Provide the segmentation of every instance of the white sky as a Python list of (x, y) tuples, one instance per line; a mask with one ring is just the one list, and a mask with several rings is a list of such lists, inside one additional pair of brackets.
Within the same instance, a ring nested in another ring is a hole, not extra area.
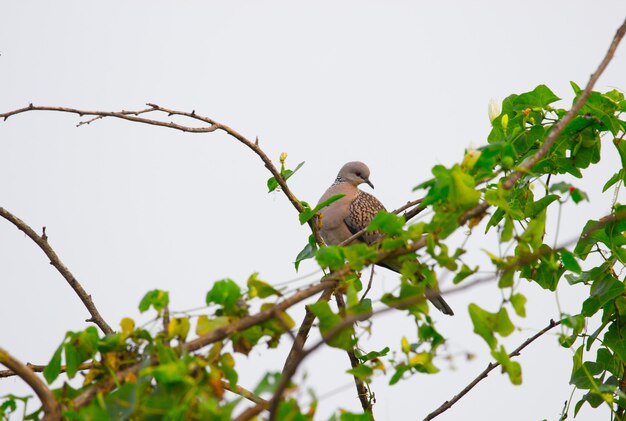
[[(606, 0), (592, 4), (576, 0), (509, 2), (460, 0), (435, 2), (384, 1), (302, 2), (182, 2), (176, 7), (165, 1), (106, 2), (62, 1), (7, 2), (0, 13), (0, 111), (5, 112), (31, 103), (106, 110), (140, 109), (148, 102), (210, 116), (252, 138), (258, 135), (263, 148), (277, 163), (280, 152), (289, 152), (288, 164), (307, 163), (289, 182), (298, 198), (314, 204), (344, 162), (360, 159), (370, 165), (376, 195), (391, 209), (419, 196), (410, 189), (430, 176), (430, 168), (437, 163), (449, 165), (462, 158), (464, 148), (485, 143), (489, 127), (486, 110), (489, 99), (527, 91), (544, 82), (570, 104), (570, 79), (584, 86), (626, 14), (626, 1)], [(16, 116), (0, 124), (0, 204), (39, 231), (45, 224), (51, 245), (91, 295), (104, 317), (114, 326), (125, 315), (144, 322), (148, 317), (138, 315), (137, 304), (148, 289), (168, 289), (174, 310), (201, 306), (211, 283), (226, 276), (243, 283), (256, 270), (262, 279), (278, 284), (296, 277), (291, 262), (307, 240), (307, 229), (299, 225), (295, 211), (281, 194), (266, 194), (267, 172), (256, 155), (222, 133), (196, 135), (107, 119), (76, 129), (76, 116), (41, 112)], [(9, 223), (0, 219), (0, 344), (25, 362), (46, 363), (68, 329), (83, 329), (88, 312), (40, 250)], [(377, 420), (420, 419), (462, 389), (490, 361), (486, 344), (474, 334), (466, 308), (471, 301), (496, 311), (501, 297), (492, 284), (448, 297), (457, 314), (451, 318), (435, 314), (440, 331), (449, 338), (448, 352), (458, 355), (454, 371), (442, 360), (440, 375), (414, 377), (389, 388), (387, 376), (374, 381)], [(521, 356), (525, 384), (512, 387), (507, 377), (495, 372), (438, 420), (557, 419), (570, 391), (571, 351), (559, 347), (555, 336), (546, 336), (526, 349)], [(299, 371), (320, 395), (348, 385), (320, 401), (319, 418), (326, 418), (336, 406), (358, 410), (345, 355), (335, 349), (314, 354)], [(613, 193), (600, 194), (605, 179), (619, 168), (612, 145), (607, 142), (602, 166), (589, 171), (581, 184), (593, 202), (564, 208), (560, 240), (571, 239), (587, 219), (607, 213)], [(529, 296), (528, 317), (506, 343), (509, 351), (558, 314), (555, 297), (524, 281), (522, 291)], [(403, 314), (377, 318), (367, 350), (400, 347), (400, 337), (415, 338), (415, 328)], [(264, 369), (280, 369), (289, 344), (275, 351), (258, 350), (238, 360), (242, 386), (253, 388)], [(626, 88), (626, 49), (622, 45), (596, 89)], [(397, 286), (397, 275), (379, 269), (373, 298)], [(559, 295), (564, 312), (579, 312), (581, 292), (564, 289)], [(0, 394), (27, 391), (19, 379), (0, 380)], [(598, 412), (582, 411), (577, 420), (609, 418), (606, 407)], [(467, 245), (477, 251), (486, 244), (478, 234)], [(472, 351), (478, 358), (469, 362), (458, 354)], [(299, 274), (308, 274), (315, 267), (308, 261)]]

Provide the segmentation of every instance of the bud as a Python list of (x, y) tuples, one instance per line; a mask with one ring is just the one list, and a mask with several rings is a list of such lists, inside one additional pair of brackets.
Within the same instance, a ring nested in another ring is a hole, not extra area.
[(501, 125), (504, 130), (507, 128), (509, 119), (507, 114), (506, 114), (502, 116), (501, 121)]
[(469, 149), (466, 152), (462, 161), (461, 166), (464, 171), (472, 169), (474, 165), (480, 156), (481, 152), (475, 149), (474, 145), (470, 145)]
[(488, 107), (488, 114), (490, 122), (491, 122), (500, 115), (501, 111), (499, 102), (492, 98), (489, 102)]
[(283, 166), (288, 155), (286, 152), (282, 152), (279, 159), (280, 159), (280, 162)]

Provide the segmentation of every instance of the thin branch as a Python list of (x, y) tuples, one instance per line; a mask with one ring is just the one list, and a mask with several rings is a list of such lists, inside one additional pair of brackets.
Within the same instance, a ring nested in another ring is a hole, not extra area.
[[(427, 415), (424, 421), (429, 421), (447, 410), (452, 406), (472, 389), (482, 380), (486, 378), (491, 371), (501, 364), (497, 362), (490, 362), (483, 371), (458, 394), (453, 397), (450, 401), (447, 401), (434, 411)], [(554, 320), (550, 320), (549, 325), (525, 341), (517, 348), (509, 354), (509, 359), (520, 355), (521, 351), (527, 346), (534, 341), (556, 326), (561, 324), (560, 320), (556, 322)]]
[[(147, 103), (149, 108), (140, 110), (114, 112), (108, 111), (86, 110), (65, 107), (45, 106), (37, 106), (30, 104), (26, 107), (0, 114), (0, 118), (5, 120), (12, 116), (31, 111), (49, 111), (76, 114), (80, 116), (94, 116), (90, 119), (82, 122), (78, 126), (85, 125), (105, 117), (111, 117), (139, 123), (163, 127), (190, 133), (208, 133), (221, 130), (245, 145), (261, 158), (265, 166), (275, 178), (285, 195), (299, 213), (305, 209), (288, 187), (287, 183), (271, 160), (260, 147), (257, 140), (253, 142), (232, 128), (207, 117), (196, 114), (195, 111), (187, 112), (169, 109), (152, 103)], [(202, 127), (195, 127), (139, 116), (150, 113), (163, 113), (169, 116), (175, 115), (190, 118), (208, 124)], [(318, 243), (323, 244), (316, 222), (318, 218), (312, 218), (308, 223)]]
[[(315, 344), (306, 350), (302, 349), (290, 356), (289, 364), (285, 364), (280, 382), (270, 403), (270, 419), (274, 416), (276, 409), (284, 391), (289, 384), (298, 367), (305, 358), (325, 343), (329, 341), (345, 329), (359, 321), (367, 320), (377, 315), (418, 303), (425, 300), (433, 298), (437, 294), (448, 296), (474, 287), (479, 284), (495, 280), (499, 274), (494, 275), (469, 282), (464, 282), (462, 285), (438, 292), (431, 290), (426, 290), (423, 296), (414, 296), (396, 302), (393, 307), (384, 307), (369, 313), (354, 314), (344, 317)], [(603, 217), (581, 235), (582, 239), (587, 238), (593, 232), (602, 228), (611, 222), (626, 219), (626, 210)], [(579, 241), (577, 237), (563, 244), (560, 248), (549, 251), (541, 251), (523, 259), (519, 259), (504, 270), (513, 270), (544, 256), (549, 252), (553, 252)], [(512, 353), (514, 356), (537, 337), (533, 337)]]
[[(45, 365), (37, 365), (29, 363), (26, 363), (25, 366), (34, 372), (43, 372), (47, 366)], [(12, 370), (0, 370), (0, 378), (5, 378), (15, 376), (18, 374)], [(93, 363), (81, 363), (77, 369), (77, 371), (89, 370), (93, 367)], [(60, 367), (60, 372), (66, 372), (67, 368), (66, 364)]]
[(186, 343), (182, 345), (182, 349), (188, 352), (192, 352), (212, 343), (221, 340), (234, 333), (241, 331), (275, 317), (276, 315), (290, 307), (324, 290), (331, 289), (336, 285), (337, 277), (328, 277), (319, 283), (297, 292), (268, 309), (250, 316), (245, 317), (227, 325), (213, 330), (208, 333)]
[[(367, 232), (368, 228), (366, 227), (357, 232), (340, 243), (339, 246), (343, 246), (351, 244), (355, 240), (359, 238), (362, 235)], [(390, 213), (397, 214), (407, 209), (420, 204), (424, 200), (421, 198), (416, 200), (408, 202), (404, 205)], [(403, 215), (407, 221), (411, 219), (418, 214), (426, 208), (421, 207), (417, 207), (407, 212)]]
[[(222, 386), (226, 389), (249, 400), (254, 403), (264, 405), (262, 406), (268, 407), (269, 403), (268, 401), (256, 395), (252, 392), (238, 385), (233, 388), (230, 387), (230, 383), (222, 380)], [(38, 365), (27, 363), (24, 365), (33, 372), (42, 372), (46, 369), (47, 365)], [(9, 370), (0, 370), (0, 378), (5, 378), (19, 375), (16, 371), (11, 369)], [(88, 370), (94, 367), (94, 363), (81, 363), (76, 371)], [(60, 372), (66, 372), (67, 366), (64, 365), (60, 367)]]
[[(364, 411), (370, 414), (370, 419), (373, 421), (374, 419), (373, 413), (372, 400), (367, 388), (362, 379), (355, 375), (353, 375), (358, 398)], [(346, 314), (346, 304), (341, 292), (336, 292), (335, 296), (340, 313), (344, 318)], [(356, 356), (353, 348), (346, 351), (352, 368), (355, 368), (360, 364)]]
[[(306, 305), (305, 310), (305, 315), (296, 335), (289, 353), (286, 359), (282, 371), (284, 377), (286, 372), (295, 372), (295, 370), (307, 339), (308, 339), (308, 335), (315, 319), (315, 315)], [(328, 301), (332, 295), (333, 290), (331, 287), (324, 290), (317, 302)]]
[(247, 421), (251, 419), (259, 414), (264, 410), (267, 408), (263, 405), (261, 404), (257, 404), (255, 405), (250, 407), (245, 410), (238, 416), (233, 420), (236, 421)]
[(238, 385), (237, 384), (235, 388), (231, 388), (229, 382), (223, 381), (222, 382), (223, 387), (233, 393), (239, 395), (260, 406), (265, 409), (269, 407), (269, 402), (266, 400), (258, 396), (252, 392)]
[(14, 372), (31, 387), (41, 401), (45, 415), (43, 419), (45, 421), (61, 420), (61, 408), (51, 391), (43, 381), (30, 369), (24, 364), (12, 356), (4, 349), (0, 347), (0, 363)]
[[(614, 37), (604, 58), (596, 70), (591, 76), (585, 88), (580, 94), (572, 106), (560, 120), (553, 126), (540, 149), (526, 161), (502, 183), (502, 188), (509, 191), (522, 176), (531, 172), (533, 166), (539, 162), (549, 151), (556, 140), (567, 126), (575, 117), (586, 102), (592, 91), (595, 84), (610, 62), (619, 44), (626, 32), (626, 19), (618, 29)], [(472, 209), (464, 213), (459, 220), (459, 225), (462, 225), (470, 219), (478, 216), (484, 213), (490, 206), (487, 202), (483, 202)]]
[[(213, 330), (208, 333), (188, 342), (179, 347), (182, 351), (192, 352), (223, 339), (232, 334), (246, 329), (275, 317), (282, 312), (301, 301), (314, 295), (323, 290), (333, 289), (336, 284), (338, 277), (329, 276), (319, 283), (297, 292), (270, 308), (250, 316), (245, 317), (227, 325)], [(86, 390), (74, 400), (74, 407), (79, 408), (89, 403), (95, 396), (98, 392), (108, 390), (115, 386), (115, 382), (112, 379), (99, 385), (95, 385)], [(132, 373), (137, 373), (146, 363), (142, 361), (126, 368), (116, 373), (116, 382), (123, 383), (128, 375)]]
[(23, 232), (37, 244), (50, 260), (50, 264), (55, 267), (58, 271), (65, 279), (81, 300), (91, 315), (91, 318), (85, 321), (94, 323), (106, 334), (110, 334), (114, 331), (104, 320), (97, 309), (91, 297), (83, 288), (75, 277), (63, 263), (49, 244), (47, 236), (45, 232), (45, 226), (41, 236), (37, 234), (34, 230), (20, 219), (5, 209), (0, 206), (0, 216), (10, 222)]

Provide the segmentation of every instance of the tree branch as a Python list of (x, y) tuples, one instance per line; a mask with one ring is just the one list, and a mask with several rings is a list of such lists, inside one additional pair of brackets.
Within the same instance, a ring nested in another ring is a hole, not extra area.
[[(370, 419), (374, 421), (372, 402), (369, 392), (363, 381), (355, 375), (353, 375), (358, 398), (364, 411), (365, 412), (370, 414)], [(341, 292), (336, 292), (335, 296), (340, 313), (344, 318), (346, 315), (346, 304)], [(360, 364), (356, 356), (353, 348), (346, 351), (352, 368), (355, 368)]]
[[(195, 111), (187, 112), (169, 109), (152, 103), (147, 103), (149, 108), (133, 111), (127, 111), (123, 110), (118, 112), (90, 110), (84, 110), (73, 108), (49, 106), (37, 106), (30, 104), (26, 107), (3, 113), (0, 113), (0, 117), (6, 121), (11, 116), (31, 111), (49, 111), (76, 114), (80, 116), (93, 116), (94, 118), (80, 122), (77, 126), (88, 124), (105, 117), (111, 117), (139, 123), (163, 127), (190, 133), (208, 133), (221, 130), (245, 145), (259, 157), (278, 183), (285, 195), (299, 213), (303, 211), (304, 207), (291, 191), (288, 186), (286, 181), (271, 160), (260, 147), (257, 139), (253, 142), (232, 128), (207, 117), (196, 114)], [(139, 116), (154, 112), (167, 114), (169, 116), (179, 116), (189, 118), (208, 124), (202, 127), (195, 127)], [(318, 244), (323, 244), (316, 222), (317, 218), (312, 218), (308, 224), (315, 237)]]
[[(464, 396), (482, 380), (486, 378), (491, 371), (501, 364), (497, 362), (491, 362), (483, 371), (458, 394), (453, 397), (450, 401), (447, 401), (434, 411), (427, 415), (424, 421), (429, 421), (447, 410), (451, 407)], [(509, 354), (509, 358), (519, 356), (521, 351), (527, 346), (541, 336), (556, 326), (561, 324), (560, 320), (556, 322), (550, 319), (550, 323), (543, 329), (525, 341), (517, 348)]]
[(61, 409), (59, 404), (50, 390), (46, 385), (32, 370), (9, 354), (6, 350), (0, 347), (0, 364), (2, 364), (14, 372), (31, 387), (41, 401), (45, 415), (43, 419), (45, 421), (61, 420)]
[[(613, 39), (605, 56), (596, 70), (591, 76), (585, 88), (580, 94), (572, 106), (550, 131), (543, 144), (537, 152), (526, 161), (502, 183), (502, 188), (509, 191), (522, 176), (529, 173), (534, 165), (547, 154), (558, 137), (578, 113), (585, 103), (590, 95), (595, 84), (610, 62), (619, 44), (626, 32), (626, 19), (618, 29)], [(483, 202), (472, 209), (464, 213), (459, 220), (459, 225), (462, 225), (470, 219), (478, 216), (485, 212), (490, 206), (487, 202)]]
[[(245, 317), (227, 325), (213, 330), (206, 334), (183, 344), (180, 349), (187, 352), (192, 352), (223, 339), (232, 334), (246, 329), (275, 317), (281, 312), (303, 300), (312, 296), (323, 290), (329, 289), (332, 290), (336, 284), (338, 277), (329, 276), (319, 283), (297, 292), (270, 308), (250, 316)], [(74, 400), (74, 407), (79, 408), (89, 403), (98, 392), (108, 390), (115, 386), (116, 382), (111, 379), (103, 384), (93, 386), (86, 390)], [(115, 374), (118, 383), (123, 383), (129, 374), (138, 372), (142, 367), (146, 363), (142, 361), (125, 368)]]
[(0, 206), (0, 216), (10, 222), (23, 232), (37, 244), (50, 260), (50, 264), (55, 267), (58, 271), (65, 279), (81, 300), (91, 315), (91, 318), (85, 321), (94, 323), (106, 334), (113, 333), (113, 330), (104, 320), (97, 309), (91, 297), (83, 288), (74, 276), (59, 258), (48, 242), (48, 238), (45, 232), (45, 226), (41, 237), (29, 226), (20, 219), (5, 209)]

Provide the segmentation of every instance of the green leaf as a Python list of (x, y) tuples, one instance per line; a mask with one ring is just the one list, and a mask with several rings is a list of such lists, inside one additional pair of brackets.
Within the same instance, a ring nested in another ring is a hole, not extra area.
[(359, 360), (364, 362), (367, 361), (384, 356), (385, 356), (389, 353), (390, 349), (389, 347), (385, 347), (380, 351), (372, 351), (366, 354), (360, 356), (356, 355)]
[(567, 250), (561, 250), (560, 254), (563, 265), (566, 269), (575, 273), (580, 274), (582, 270), (573, 253), (572, 253)]
[(468, 209), (476, 205), (480, 199), (481, 193), (475, 190), (475, 181), (471, 176), (463, 172), (460, 166), (456, 165), (452, 169), (451, 173), (452, 183), (450, 189), (449, 199), (452, 206), (457, 206), (462, 209)]
[(592, 285), (589, 298), (586, 299), (583, 303), (582, 312), (587, 318), (594, 314), (607, 303), (613, 299), (621, 295), (624, 291), (624, 284), (618, 280), (611, 276), (606, 276), (606, 277), (596, 280)]
[(543, 237), (545, 232), (546, 209), (544, 209), (534, 218), (530, 220), (525, 231), (521, 236), (520, 241), (528, 244), (535, 249), (537, 249), (541, 246)]
[(142, 313), (148, 310), (151, 306), (159, 313), (168, 305), (169, 301), (169, 296), (168, 292), (156, 289), (150, 291), (144, 295), (139, 305), (139, 311)]
[(484, 310), (472, 302), (469, 306), (469, 312), (474, 328), (474, 332), (476, 333), (484, 339), (492, 350), (494, 350), (498, 342), (493, 333), (497, 333), (502, 336), (507, 336), (514, 331), (514, 326), (511, 322), (505, 308), (501, 308), (498, 313), (491, 313)]
[(324, 246), (319, 249), (316, 253), (316, 259), (319, 265), (323, 268), (328, 268), (334, 270), (341, 268), (345, 263), (345, 261), (342, 248), (338, 246)]
[[(602, 190), (602, 192), (604, 192), (619, 181), (625, 182), (626, 180), (626, 172), (624, 168), (622, 168), (609, 179), (605, 184)], [(626, 142), (621, 142), (625, 143), (626, 145)]]
[[(308, 306), (310, 310), (314, 313), (319, 320), (320, 331), (323, 336), (327, 335), (336, 325), (342, 321), (342, 318), (338, 315), (332, 312), (327, 301), (320, 301)], [(333, 337), (326, 341), (330, 346), (347, 350), (351, 349), (352, 345), (352, 340), (353, 330), (352, 326), (348, 326), (340, 331)]]
[(238, 379), (238, 372), (234, 369), (235, 363), (233, 356), (229, 353), (226, 353), (220, 356), (220, 363), (221, 361), (220, 367), (224, 373), (229, 382), (230, 387), (233, 389), (236, 387)]
[[(310, 220), (316, 214), (322, 209), (327, 206), (339, 200), (345, 196), (344, 194), (337, 194), (339, 195), (334, 195), (322, 202), (321, 202), (312, 209), (306, 207), (299, 215), (299, 220), (302, 225)], [(323, 219), (322, 222), (323, 225)]]
[(298, 271), (300, 263), (304, 260), (314, 257), (316, 252), (318, 248), (315, 238), (312, 233), (309, 237), (307, 245), (299, 252), (294, 263), (296, 271)]
[(411, 369), (411, 366), (403, 364), (396, 366), (396, 370), (395, 372), (392, 376), (389, 382), (390, 385), (393, 385), (397, 383), (402, 377), (405, 372)]
[[(550, 104), (560, 100), (547, 86), (542, 84), (538, 86), (530, 92), (527, 92), (517, 96), (511, 101), (514, 110), (519, 111), (529, 108), (544, 108)], [(503, 101), (503, 111), (507, 108)]]
[(609, 348), (618, 356), (622, 363), (622, 364), (626, 362), (626, 331), (622, 330), (618, 324), (618, 322), (613, 322), (609, 327), (608, 331), (605, 333), (604, 340), (603, 344)]
[(360, 364), (355, 367), (349, 370), (347, 370), (347, 373), (351, 374), (356, 377), (362, 380), (369, 381), (370, 377), (372, 376), (374, 371), (373, 368), (363, 364)]
[[(294, 170), (286, 169), (282, 167), (280, 172), (283, 179), (286, 181), (294, 174), (303, 166), (305, 162), (303, 161), (297, 165), (297, 166)], [(270, 177), (267, 182), (268, 192), (272, 192), (279, 187), (279, 184), (275, 177)]]
[(63, 348), (63, 344), (58, 347), (53, 356), (49, 362), (46, 366), (43, 372), (44, 377), (49, 385), (59, 376), (61, 370), (61, 360)]
[(227, 310), (232, 309), (240, 298), (242, 297), (240, 286), (232, 280), (227, 278), (215, 282), (211, 290), (207, 293), (206, 300), (207, 305), (214, 303), (222, 306)]
[(280, 292), (274, 288), (269, 284), (263, 281), (258, 279), (258, 273), (256, 272), (249, 277), (247, 284), (249, 290), (247, 295), (251, 298), (257, 297), (262, 298), (266, 298), (273, 295), (282, 296)]
[(497, 352), (496, 350), (492, 351), (492, 355), (498, 363), (500, 363), (503, 369), (509, 376), (511, 383), (515, 385), (520, 385), (522, 381), (521, 365), (517, 362), (511, 361), (508, 355), (503, 346), (500, 346), (500, 348)]
[(348, 413), (345, 412), (340, 414), (340, 421), (369, 421), (372, 419), (371, 418), (370, 414), (364, 413), (360, 414)]
[(518, 293), (511, 295), (510, 301), (514, 309), (516, 314), (521, 317), (526, 317), (525, 305), (527, 300), (525, 296), (519, 293)]
[(66, 365), (66, 373), (70, 379), (74, 377), (77, 371), (81, 361), (80, 360), (79, 354), (76, 348), (70, 343), (66, 343), (64, 346), (64, 350)]
[(187, 377), (187, 368), (181, 360), (163, 364), (153, 368), (149, 367), (140, 373), (148, 374), (148, 373), (152, 374), (158, 383), (169, 384), (181, 382)]
[(458, 284), (469, 276), (477, 272), (480, 266), (477, 266), (473, 269), (472, 269), (464, 263), (458, 273), (454, 276), (453, 280), (453, 284)]
[(622, 138), (615, 138), (613, 142), (613, 143), (618, 151), (621, 160), (621, 164), (623, 168), (626, 168), (626, 141)]
[(381, 210), (375, 216), (370, 223), (368, 227), (368, 231), (379, 231), (393, 236), (400, 235), (403, 231), (403, 227), (406, 222), (405, 218), (401, 216)]

